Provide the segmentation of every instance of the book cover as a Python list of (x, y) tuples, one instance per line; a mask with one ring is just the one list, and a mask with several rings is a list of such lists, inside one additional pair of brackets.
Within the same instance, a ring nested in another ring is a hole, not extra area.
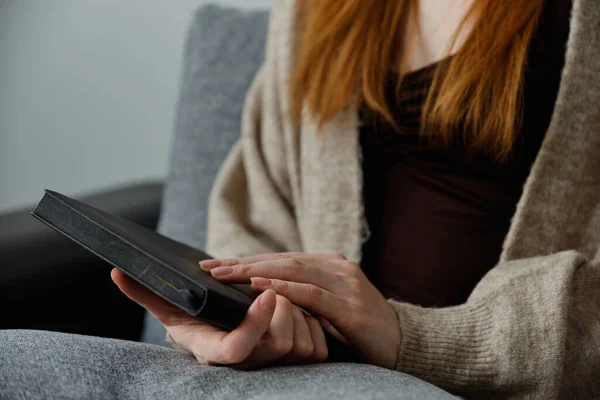
[(257, 295), (251, 290), (241, 290), (239, 285), (229, 285), (220, 282), (199, 268), (199, 261), (211, 258), (203, 252), (173, 240), (151, 230), (105, 212), (56, 192), (47, 189), (42, 199), (31, 215), (103, 259), (149, 289), (157, 295), (190, 314), (227, 330), (233, 330), (243, 319), (247, 310)]

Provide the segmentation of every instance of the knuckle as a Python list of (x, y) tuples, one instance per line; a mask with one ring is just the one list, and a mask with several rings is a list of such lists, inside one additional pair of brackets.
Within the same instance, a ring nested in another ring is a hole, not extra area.
[(247, 264), (251, 259), (251, 257), (247, 256), (243, 257), (242, 257), (238, 259), (238, 263), (241, 264)]
[(241, 265), (240, 265), (235, 268), (235, 272), (239, 275), (247, 275), (249, 274), (251, 269), (249, 265), (245, 264)]
[(235, 347), (230, 345), (224, 347), (224, 349), (220, 352), (219, 357), (219, 363), (224, 364), (234, 364), (241, 363), (244, 359), (243, 354)]
[(333, 253), (329, 255), (329, 258), (336, 260), (344, 260), (346, 259), (344, 255), (340, 253)]
[(286, 339), (280, 338), (281, 339), (274, 340), (271, 344), (271, 348), (273, 352), (280, 356), (286, 355), (291, 352), (294, 346), (293, 340)]
[(361, 285), (361, 280), (353, 276), (345, 276), (342, 278), (347, 285), (354, 291), (360, 291)]
[(361, 271), (359, 266), (355, 263), (351, 261), (345, 260), (347, 261), (343, 261), (342, 264), (343, 269), (347, 270), (349, 274), (350, 274), (354, 275)]
[(272, 287), (274, 287), (276, 291), (277, 290), (284, 292), (288, 290), (289, 285), (287, 281), (272, 279)]
[(320, 346), (316, 348), (313, 354), (313, 359), (317, 362), (324, 362), (328, 357), (328, 349), (326, 345), (322, 346)]
[(314, 346), (312, 342), (304, 340), (300, 341), (298, 341), (295, 345), (295, 347), (296, 353), (303, 357), (309, 357), (313, 354), (314, 350)]
[(319, 303), (322, 299), (322, 294), (321, 289), (316, 286), (312, 285), (308, 285), (308, 292), (307, 294), (309, 302), (313, 304)]
[(308, 269), (307, 265), (301, 262), (297, 262), (299, 263), (293, 267), (293, 268), (289, 270), (289, 279), (292, 280), (296, 280), (300, 279), (305, 276), (310, 275), (310, 271)]
[(296, 268), (302, 266), (302, 264), (298, 259), (292, 258), (286, 258), (285, 261), (286, 266), (289, 267)]
[(363, 301), (349, 301), (348, 303), (348, 307), (351, 313), (360, 315), (366, 313), (367, 311), (367, 307)]

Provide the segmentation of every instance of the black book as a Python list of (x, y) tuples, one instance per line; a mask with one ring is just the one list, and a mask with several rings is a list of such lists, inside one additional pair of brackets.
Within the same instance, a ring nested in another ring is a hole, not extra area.
[[(234, 285), (222, 283), (200, 269), (198, 262), (212, 258), (205, 253), (124, 219), (107, 213), (54, 191), (47, 190), (32, 215), (39, 220), (122, 271), (160, 297), (191, 315), (226, 330), (232, 330), (239, 325), (245, 316), (248, 309), (258, 294), (248, 285)], [(329, 361), (360, 361), (356, 353), (326, 333), (330, 356)]]
[(241, 289), (242, 285), (233, 285), (222, 283), (200, 269), (199, 262), (211, 258), (203, 252), (168, 238), (146, 228), (119, 217), (111, 215), (93, 207), (53, 191), (46, 190), (45, 194), (32, 215), (36, 218), (122, 271), (157, 295), (191, 315), (227, 330), (232, 330), (242, 321), (248, 309), (258, 294), (251, 289), (245, 290)]

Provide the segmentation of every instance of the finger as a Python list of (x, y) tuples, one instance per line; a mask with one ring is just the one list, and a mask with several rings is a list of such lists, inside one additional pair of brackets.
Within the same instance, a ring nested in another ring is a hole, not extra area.
[(262, 261), (282, 259), (287, 259), (291, 258), (300, 260), (305, 259), (335, 260), (342, 260), (346, 258), (338, 253), (315, 253), (293, 252), (285, 252), (283, 253), (269, 253), (263, 254), (244, 257), (239, 258), (238, 261), (239, 264), (249, 264)]
[(330, 321), (337, 325), (340, 323), (344, 326), (344, 318), (347, 318), (348, 310), (348, 305), (346, 301), (326, 290), (311, 284), (292, 282), (282, 280), (259, 278), (252, 278), (252, 287), (258, 291), (270, 289), (290, 300), (294, 304), (326, 318)]
[(341, 272), (341, 267), (326, 260), (310, 260), (302, 261), (295, 259), (278, 259), (234, 266), (220, 267), (210, 270), (212, 276), (224, 282), (233, 283), (244, 283), (249, 281), (253, 277), (261, 277), (291, 281), (302, 283), (310, 283), (329, 290), (333, 290), (339, 287), (342, 282), (341, 277), (337, 272)]
[(348, 346), (350, 346), (350, 344), (344, 336), (339, 333), (339, 331), (328, 321), (324, 318), (320, 317), (319, 319), (322, 329), (326, 331), (330, 334), (336, 339), (340, 342)]
[(259, 344), (245, 362), (245, 367), (249, 366), (256, 367), (269, 365), (283, 358), (289, 354), (293, 348), (294, 342), (294, 330), (295, 330), (293, 314), (293, 306), (289, 300), (282, 296), (277, 295), (275, 312), (268, 331)]
[(242, 264), (250, 264), (263, 261), (292, 258), (302, 260), (309, 259), (332, 260), (345, 260), (346, 258), (342, 255), (338, 253), (311, 253), (290, 252), (286, 253), (268, 253), (244, 257), (237, 259), (219, 259), (205, 260), (200, 262), (200, 265), (203, 270), (207, 271), (220, 266), (232, 266)]
[(323, 328), (317, 319), (311, 316), (305, 315), (304, 317), (309, 328), (313, 345), (312, 362), (322, 362), (326, 360), (328, 356), (328, 348)]
[(244, 361), (230, 366), (238, 369), (245, 370), (254, 369), (270, 365), (284, 357), (291, 350), (293, 343), (294, 322), (292, 314), (293, 308), (292, 304), (282, 296), (277, 295), (275, 311), (268, 330), (249, 355)]
[(237, 364), (242, 362), (248, 358), (261, 339), (269, 329), (276, 307), (276, 294), (271, 290), (267, 290), (258, 297), (250, 307), (242, 323), (235, 329), (224, 336), (221, 340), (216, 343), (213, 341), (203, 341), (201, 352), (205, 354), (207, 359), (220, 364)]
[(268, 353), (271, 361), (281, 358), (286, 355), (293, 349), (294, 329), (293, 306), (289, 300), (282, 296), (277, 295), (277, 306), (267, 334), (264, 340), (269, 349)]
[(111, 272), (111, 277), (113, 281), (126, 296), (144, 308), (161, 323), (167, 327), (178, 323), (180, 318), (193, 318), (185, 312), (170, 304), (153, 293), (142, 285), (131, 278), (121, 271), (115, 268)]
[(238, 259), (211, 259), (207, 260), (204, 260), (199, 262), (200, 266), (203, 270), (208, 271), (213, 268), (221, 266), (230, 266), (237, 265), (238, 263)]
[(298, 307), (294, 306), (292, 307), (293, 327), (293, 347), (289, 353), (279, 361), (284, 365), (294, 365), (306, 363), (311, 361), (313, 355), (314, 347), (310, 329), (303, 313)]

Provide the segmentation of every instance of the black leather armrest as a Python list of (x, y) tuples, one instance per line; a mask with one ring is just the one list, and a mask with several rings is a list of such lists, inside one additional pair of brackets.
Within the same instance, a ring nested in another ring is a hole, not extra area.
[[(30, 214), (35, 205), (15, 212), (0, 214), (0, 298), (4, 315), (0, 319), (0, 329), (38, 329), (138, 340), (140, 336), (143, 323), (143, 310), (123, 296), (110, 280), (110, 266), (106, 263), (33, 218)], [(78, 198), (100, 209), (125, 218), (154, 230), (157, 223), (162, 195), (162, 183), (147, 183), (108, 191)], [(40, 190), (40, 200), (43, 194)]]

